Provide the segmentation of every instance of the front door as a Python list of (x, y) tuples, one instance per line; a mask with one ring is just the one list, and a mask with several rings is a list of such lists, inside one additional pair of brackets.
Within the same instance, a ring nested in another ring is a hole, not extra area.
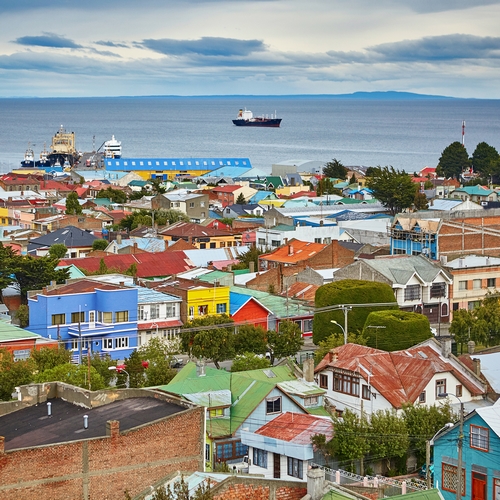
[(91, 329), (95, 328), (95, 311), (89, 311), (89, 329)]
[(472, 472), (472, 500), (486, 500), (486, 482), (487, 480), (486, 475), (476, 472)]
[(281, 476), (280, 475), (280, 458), (281, 458), (279, 454), (274, 453), (273, 456), (273, 478), (277, 478), (278, 480)]

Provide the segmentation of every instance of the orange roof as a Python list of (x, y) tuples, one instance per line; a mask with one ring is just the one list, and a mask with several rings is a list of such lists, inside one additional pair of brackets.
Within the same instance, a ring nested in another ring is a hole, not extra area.
[(327, 246), (326, 244), (306, 242), (293, 239), (288, 244), (281, 247), (269, 254), (260, 256), (260, 260), (288, 263), (297, 263), (308, 259), (320, 252)]

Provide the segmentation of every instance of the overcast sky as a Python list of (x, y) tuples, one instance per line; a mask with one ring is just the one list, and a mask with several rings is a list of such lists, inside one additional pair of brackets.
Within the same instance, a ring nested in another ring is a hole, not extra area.
[(0, 4), (0, 97), (25, 96), (212, 95), (252, 94), (257, 95), (328, 94), (391, 90), (460, 97), (500, 98), (500, 0), (144, 0), (3, 0)]

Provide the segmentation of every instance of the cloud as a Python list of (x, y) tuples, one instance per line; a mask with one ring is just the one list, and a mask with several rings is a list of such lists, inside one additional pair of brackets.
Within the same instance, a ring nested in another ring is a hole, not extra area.
[(18, 38), (12, 42), (20, 45), (31, 46), (47, 47), (58, 48), (82, 48), (82, 46), (76, 43), (71, 40), (53, 33), (44, 33), (43, 35), (35, 36), (26, 36)]
[(129, 48), (129, 45), (124, 43), (120, 43), (109, 41), (97, 41), (93, 43), (97, 44), (95, 45), (100, 45), (108, 47), (121, 48)]
[(246, 56), (254, 52), (261, 52), (266, 50), (266, 46), (260, 40), (242, 40), (226, 38), (212, 37), (203, 37), (197, 40), (152, 39), (146, 39), (136, 45), (144, 47), (159, 53), (172, 56), (199, 55), (208, 57), (215, 56), (230, 57), (237, 56), (241, 57)]

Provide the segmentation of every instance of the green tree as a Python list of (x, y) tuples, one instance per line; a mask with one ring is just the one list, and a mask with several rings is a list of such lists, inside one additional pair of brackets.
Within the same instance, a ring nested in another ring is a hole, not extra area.
[(268, 350), (270, 354), (270, 360), (272, 365), (274, 365), (275, 360), (296, 355), (300, 350), (304, 343), (300, 327), (294, 322), (289, 319), (279, 322), (279, 331), (271, 330), (267, 331), (268, 346)]
[(357, 184), (358, 182), (358, 181), (355, 174), (353, 173), (349, 181), (350, 186), (352, 184)]
[(109, 243), (107, 240), (103, 239), (96, 239), (98, 240), (94, 240), (92, 244), (92, 249), (93, 251), (100, 250), (105, 250), (109, 244)]
[(345, 180), (348, 174), (348, 170), (341, 162), (334, 158), (329, 162), (327, 162), (323, 168), (323, 175), (329, 178), (335, 178)]
[(21, 256), (16, 254), (10, 246), (4, 246), (0, 241), (0, 291), (2, 291), (9, 286), (15, 282), (14, 270), (18, 267), (18, 263), (21, 259)]
[(167, 190), (165, 186), (163, 184), (162, 179), (158, 178), (153, 178), (155, 179), (149, 179), (152, 184), (152, 191), (157, 194), (164, 194)]
[(233, 321), (227, 314), (205, 316), (186, 322), (181, 330), (181, 342), (183, 351), (200, 359), (211, 360), (219, 370), (220, 368), (220, 362), (230, 359), (234, 356), (234, 348)]
[[(140, 388), (145, 387), (147, 379), (145, 375), (146, 367), (143, 363), (140, 353), (136, 350), (134, 350), (127, 359), (127, 356), (124, 361), (126, 371), (129, 377), (129, 388)], [(117, 372), (117, 385), (120, 386), (125, 385), (127, 374)]]
[(67, 249), (66, 245), (65, 245), (61, 243), (57, 243), (59, 244), (55, 244), (51, 245), (48, 252), (50, 256), (51, 257), (58, 260), (63, 258), (66, 254), (68, 249)]
[(238, 256), (239, 263), (232, 266), (233, 270), (245, 269), (249, 269), (250, 265), (250, 261), (254, 263), (254, 269), (256, 272), (259, 268), (259, 256), (264, 253), (256, 247), (252, 247), (246, 252)]
[(453, 312), (453, 319), (450, 325), (449, 332), (454, 336), (456, 344), (460, 346), (460, 352), (463, 353), (463, 345), (469, 341), (471, 337), (471, 332), (474, 328), (474, 316), (472, 312), (466, 309), (460, 309)]
[(155, 214), (155, 223), (160, 226), (162, 225), (171, 224), (181, 221), (186, 222), (190, 222), (190, 218), (184, 213), (180, 211), (172, 209), (159, 209)]
[(333, 182), (328, 178), (323, 178), (318, 181), (316, 188), (316, 192), (317, 196), (321, 196), (333, 194), (337, 195), (342, 196), (341, 190), (335, 188)]
[[(65, 364), (61, 364), (46, 370), (35, 375), (35, 382), (39, 383), (46, 382), (52, 382), (57, 381), (80, 387), (87, 389), (97, 390), (104, 389), (106, 386), (101, 376), (94, 367), (90, 366), (90, 370), (86, 364), (78, 365), (69, 363)], [(89, 377), (89, 373), (90, 372), (90, 380)]]
[(72, 353), (60, 344), (57, 348), (49, 347), (44, 347), (38, 350), (34, 349), (31, 352), (30, 357), (34, 363), (38, 372), (43, 372), (55, 368), (56, 366), (69, 364), (72, 357)]
[(494, 147), (489, 145), (485, 142), (480, 142), (477, 146), (471, 158), (471, 163), (475, 172), (479, 173), (482, 177), (487, 178), (491, 176), (499, 174), (499, 166), (500, 156), (498, 152)]
[(444, 149), (439, 160), (436, 171), (439, 175), (443, 175), (447, 178), (453, 178), (460, 180), (462, 172), (470, 167), (470, 161), (465, 147), (460, 142), (455, 141)]
[[(333, 416), (333, 423), (335, 431), (331, 442), (332, 455), (336, 456), (341, 462), (351, 462), (351, 470), (354, 470), (354, 461), (363, 459), (368, 453), (370, 449), (370, 444), (367, 438), (369, 429), (369, 423), (364, 414), (360, 416), (347, 408), (341, 417)], [(359, 474), (364, 475), (364, 471), (362, 469)]]
[(21, 304), (18, 309), (15, 313), (15, 317), (17, 320), (21, 328), (26, 328), (29, 324), (29, 307), (25, 304)]
[(370, 420), (370, 455), (377, 457), (384, 457), (387, 462), (387, 468), (390, 472), (395, 462), (391, 459), (397, 458), (406, 457), (410, 445), (408, 433), (404, 419), (400, 418), (394, 411), (388, 410), (383, 411), (379, 410), (372, 414)]
[(97, 198), (105, 199), (109, 199), (113, 203), (122, 204), (127, 202), (127, 196), (125, 192), (119, 189), (109, 187), (105, 189), (98, 192)]
[(245, 205), (246, 204), (246, 200), (243, 194), (244, 193), (240, 193), (237, 198), (236, 203), (237, 204), (241, 205)]
[(269, 360), (261, 355), (260, 356), (251, 352), (244, 352), (246, 353), (238, 354), (234, 359), (231, 368), (231, 372), (236, 372), (268, 368), (272, 366)]
[(248, 325), (244, 325), (237, 327), (234, 337), (234, 349), (236, 354), (252, 353), (257, 354), (265, 354), (267, 349), (267, 332), (262, 326)]
[(100, 275), (109, 273), (108, 272), (108, 268), (103, 258), (101, 258), (99, 262), (98, 274)]
[[(108, 368), (111, 366), (115, 366), (115, 362), (111, 358), (109, 355), (102, 357), (98, 352), (94, 352), (90, 359), (90, 364), (97, 372), (102, 378), (105, 386), (109, 387), (113, 378), (115, 377), (115, 373)], [(94, 387), (92, 384), (92, 390)]]
[(391, 215), (395, 215), (413, 206), (415, 199), (415, 195), (418, 189), (417, 185), (412, 181), (410, 176), (404, 171), (398, 171), (391, 167), (377, 167), (367, 179), (366, 183), (367, 187), (371, 189), (374, 197), (382, 203), (389, 211)]
[(66, 209), (65, 213), (69, 215), (78, 215), (82, 214), (83, 209), (79, 202), (78, 196), (76, 192), (74, 191), (73, 191), (67, 196), (66, 201)]
[(500, 304), (497, 296), (489, 294), (485, 297), (479, 307), (474, 310), (474, 316), (475, 318), (471, 332), (471, 340), (475, 341), (478, 344), (482, 344), (486, 346), (498, 345), (500, 338)]
[(427, 198), (425, 194), (417, 191), (415, 195), (414, 201), (413, 205), (415, 210), (426, 210), (430, 207), (429, 206)]
[(55, 269), (59, 262), (49, 255), (36, 258), (29, 256), (23, 256), (16, 262), (16, 267), (13, 271), (15, 278), (15, 285), (20, 291), (22, 303), (27, 304), (27, 292), (31, 290), (39, 290), (48, 285), (53, 281), (60, 284), (65, 282), (69, 277), (69, 271), (67, 268)]
[(30, 359), (26, 360), (15, 361), (11, 352), (4, 348), (0, 348), (0, 400), (7, 401), (12, 400), (12, 394), (17, 386), (28, 384), (33, 380), (33, 371), (35, 367)]
[(147, 386), (167, 385), (173, 379), (177, 372), (171, 368), (171, 362), (174, 356), (178, 351), (178, 346), (159, 337), (153, 337), (145, 344), (138, 349), (139, 355), (141, 359), (148, 362), (148, 366), (145, 372)]

